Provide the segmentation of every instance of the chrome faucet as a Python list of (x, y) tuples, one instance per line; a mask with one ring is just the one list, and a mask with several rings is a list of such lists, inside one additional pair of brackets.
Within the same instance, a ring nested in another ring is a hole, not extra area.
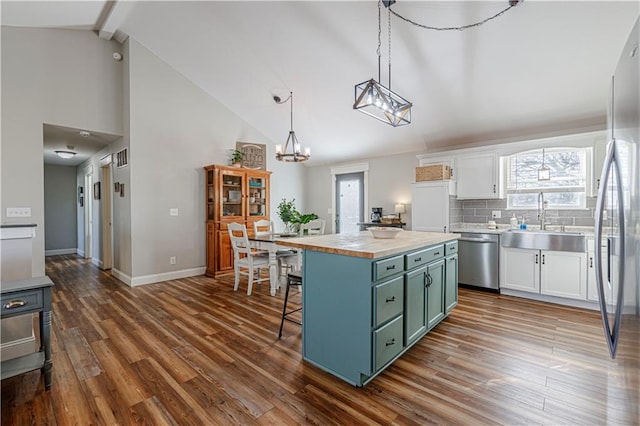
[(543, 192), (541, 191), (538, 195), (538, 218), (540, 225), (540, 230), (546, 230), (546, 208), (548, 204), (548, 201), (545, 201)]

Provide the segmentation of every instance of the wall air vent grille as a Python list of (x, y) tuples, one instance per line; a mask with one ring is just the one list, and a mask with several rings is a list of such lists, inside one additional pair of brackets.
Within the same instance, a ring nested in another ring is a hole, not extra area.
[(116, 153), (116, 167), (120, 168), (122, 167), (126, 167), (128, 164), (128, 149), (126, 148)]

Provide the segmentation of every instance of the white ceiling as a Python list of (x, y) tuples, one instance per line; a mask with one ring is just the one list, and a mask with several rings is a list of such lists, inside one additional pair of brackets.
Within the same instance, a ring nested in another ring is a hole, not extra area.
[[(113, 135), (90, 131), (88, 136), (81, 135), (81, 131), (86, 132), (86, 130), (72, 128), (48, 124), (43, 124), (43, 136), (44, 142), (43, 147), (45, 164), (50, 164), (68, 166), (78, 166), (109, 144), (120, 138), (122, 136)], [(67, 159), (60, 158), (55, 152), (57, 150), (69, 151), (77, 153), (74, 157)]]
[[(482, 26), (464, 31), (427, 31), (392, 17), (392, 89), (414, 103), (411, 125), (395, 129), (353, 110), (354, 85), (377, 76), (377, 10), (376, 1), (156, 1), (118, 2), (2, 2), (2, 25), (92, 28), (107, 37), (113, 33), (131, 36), (276, 143), (284, 143), (289, 129), (289, 105), (275, 105), (271, 95), (286, 97), (291, 89), (294, 93), (294, 128), (301, 145), (312, 147), (312, 165), (405, 152), (427, 152), (453, 146), (468, 146), (490, 141), (505, 141), (604, 128), (609, 80), (625, 41), (640, 11), (638, 1), (542, 1), (528, 0)], [(399, 0), (391, 9), (415, 21), (434, 26), (458, 26), (483, 20), (508, 6), (508, 1), (419, 1)], [(382, 61), (382, 84), (388, 84), (386, 14), (383, 8)]]

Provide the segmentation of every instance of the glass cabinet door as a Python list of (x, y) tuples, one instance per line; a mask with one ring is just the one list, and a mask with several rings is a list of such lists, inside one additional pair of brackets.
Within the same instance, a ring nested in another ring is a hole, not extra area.
[(249, 176), (247, 178), (247, 206), (248, 216), (267, 216), (267, 203), (268, 197), (267, 190), (268, 186), (267, 177), (259, 176)]
[(206, 168), (206, 207), (207, 205), (206, 214), (206, 220), (215, 220), (215, 193), (214, 174), (214, 170), (211, 168)]
[(245, 215), (244, 211), (243, 192), (243, 179), (244, 175), (242, 172), (228, 171), (220, 171), (220, 183), (221, 187), (220, 191), (221, 201), (220, 205), (222, 210), (220, 214), (223, 218), (244, 217)]

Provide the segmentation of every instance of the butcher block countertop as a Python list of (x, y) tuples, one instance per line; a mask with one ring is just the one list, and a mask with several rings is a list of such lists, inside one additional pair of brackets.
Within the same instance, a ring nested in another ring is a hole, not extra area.
[(386, 239), (374, 238), (369, 230), (356, 233), (322, 235), (291, 238), (279, 238), (275, 240), (278, 245), (342, 255), (374, 259), (380, 258), (453, 240), (460, 238), (460, 234), (448, 233), (439, 233), (408, 231), (402, 231), (394, 239)]

